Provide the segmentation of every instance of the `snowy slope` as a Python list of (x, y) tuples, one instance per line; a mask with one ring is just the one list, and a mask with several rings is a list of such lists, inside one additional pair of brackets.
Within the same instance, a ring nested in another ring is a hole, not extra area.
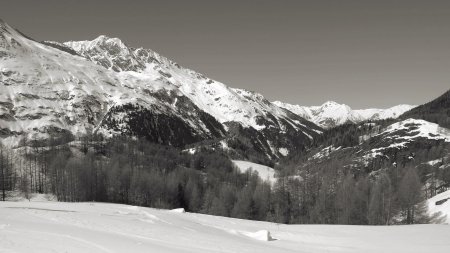
[(391, 118), (396, 118), (405, 112), (410, 110), (416, 106), (408, 105), (399, 105), (386, 109), (370, 109), (352, 110), (349, 106), (331, 101), (326, 102), (320, 106), (309, 106), (311, 107), (290, 104), (277, 101), (272, 103), (280, 107), (287, 109), (300, 116), (315, 123), (321, 127), (328, 128), (340, 125), (349, 122), (357, 123), (369, 120), (377, 120)]
[(257, 172), (259, 177), (263, 180), (267, 181), (273, 184), (274, 183), (276, 182), (275, 174), (275, 170), (273, 168), (263, 165), (246, 161), (234, 160), (232, 160), (232, 161), (240, 171), (240, 172), (244, 173), (250, 169)]
[(233, 89), (219, 82), (210, 79), (192, 70), (187, 69), (149, 49), (140, 48), (136, 49), (129, 47), (117, 38), (110, 38), (103, 35), (91, 41), (75, 41), (63, 43), (74, 49), (77, 53), (98, 64), (115, 71), (120, 72), (119, 76), (130, 74), (136, 78), (149, 82), (159, 83), (166, 89), (177, 89), (184, 95), (188, 97), (199, 107), (223, 123), (232, 121), (241, 123), (243, 126), (252, 127), (256, 129), (261, 129), (267, 127), (258, 122), (258, 117), (265, 117), (269, 114), (279, 118), (288, 118), (287, 113), (283, 110), (266, 100), (262, 95), (241, 89)]
[(360, 115), (363, 119), (363, 121), (366, 120), (376, 120), (392, 118), (397, 118), (404, 113), (416, 107), (416, 106), (412, 105), (408, 105), (402, 104), (403, 105), (398, 105), (385, 109), (368, 109), (354, 110), (355, 113)]
[[(363, 159), (385, 156), (390, 153), (404, 149), (405, 151), (409, 147), (421, 142), (441, 142), (450, 143), (450, 130), (439, 126), (439, 125), (424, 120), (414, 119), (408, 119), (392, 124), (386, 128), (380, 133), (372, 137), (362, 146), (372, 148), (368, 151), (361, 150), (359, 154), (364, 154)], [(370, 142), (370, 146), (366, 144)]]
[(445, 223), (450, 224), (450, 190), (447, 191), (443, 192), (427, 200), (428, 210), (429, 214), (441, 213), (442, 215), (446, 215)]
[[(74, 56), (25, 38), (5, 23), (0, 22), (0, 64), (2, 91), (0, 95), (1, 112), (0, 123), (1, 127), (7, 129), (12, 133), (10, 137), (24, 133), (32, 133), (35, 139), (45, 134), (46, 130), (52, 128), (66, 129), (74, 133), (81, 132), (86, 132), (86, 129), (93, 128), (108, 106), (113, 97), (121, 97), (125, 89), (122, 85), (113, 87), (112, 83), (120, 83), (115, 77), (109, 75), (108, 71), (88, 62), (83, 58)], [(89, 114), (84, 112), (86, 104), (90, 104)], [(134, 99), (130, 97), (123, 97), (124, 101)]]
[[(450, 252), (450, 244), (448, 237), (450, 226), (436, 225), (386, 226), (297, 225), (281, 225), (273, 223), (252, 221), (189, 213), (184, 213), (115, 204), (93, 203), (21, 202), (0, 202), (0, 252), (110, 252), (190, 252), (194, 253), (233, 252), (269, 252), (273, 253), (282, 252), (397, 252)], [(268, 231), (273, 239), (266, 242)]]

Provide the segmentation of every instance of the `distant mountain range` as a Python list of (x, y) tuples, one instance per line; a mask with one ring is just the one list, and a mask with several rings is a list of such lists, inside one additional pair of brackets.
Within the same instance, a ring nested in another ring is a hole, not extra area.
[(294, 105), (277, 101), (273, 104), (291, 111), (296, 114), (324, 128), (330, 128), (350, 122), (355, 123), (372, 120), (370, 121), (392, 118), (396, 118), (406, 112), (417, 106), (409, 105), (399, 105), (386, 109), (370, 109), (352, 110), (349, 106), (331, 101), (326, 102), (320, 106), (306, 106)]

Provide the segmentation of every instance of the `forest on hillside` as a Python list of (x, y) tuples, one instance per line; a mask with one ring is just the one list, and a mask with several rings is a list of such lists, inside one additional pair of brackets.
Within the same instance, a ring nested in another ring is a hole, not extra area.
[(423, 119), (430, 122), (436, 123), (441, 126), (446, 128), (450, 128), (450, 89), (447, 92), (435, 99), (425, 104), (419, 106), (407, 112), (400, 117), (403, 119), (412, 118), (419, 119)]
[[(276, 167), (279, 180), (273, 185), (261, 180), (255, 172), (240, 173), (233, 165), (225, 152), (204, 148), (193, 154), (172, 147), (155, 144), (142, 139), (119, 137), (108, 139), (98, 136), (85, 136), (66, 144), (50, 140), (46, 143), (30, 140), (21, 148), (13, 150), (2, 148), (0, 158), (0, 188), (3, 201), (11, 191), (21, 191), (27, 199), (33, 193), (53, 193), (59, 201), (91, 201), (120, 203), (167, 209), (183, 207), (186, 211), (255, 220), (262, 220), (285, 223), (368, 224), (372, 225), (427, 223), (440, 217), (428, 217), (423, 200), (450, 186), (450, 167), (440, 170), (424, 165), (418, 170), (416, 162), (403, 163), (395, 167), (380, 163), (375, 173), (361, 169), (346, 170), (338, 159), (299, 170), (294, 163), (285, 162)], [(434, 153), (444, 152), (435, 148)], [(443, 159), (440, 163), (449, 163)]]

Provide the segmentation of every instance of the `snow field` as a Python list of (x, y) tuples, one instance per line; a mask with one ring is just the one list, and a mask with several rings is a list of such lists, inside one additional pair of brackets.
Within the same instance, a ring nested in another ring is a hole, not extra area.
[(191, 213), (185, 213), (116, 204), (96, 203), (30, 202), (0, 202), (0, 252), (163, 252), (194, 252), (198, 253), (235, 252), (346, 252), (450, 252), (450, 242), (447, 237), (450, 233), (450, 226), (444, 225), (381, 226), (302, 225), (282, 225), (273, 223), (244, 220)]

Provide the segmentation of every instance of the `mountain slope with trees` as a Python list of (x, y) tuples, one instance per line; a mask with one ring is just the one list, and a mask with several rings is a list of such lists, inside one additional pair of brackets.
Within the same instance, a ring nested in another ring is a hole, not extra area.
[(400, 117), (404, 119), (408, 118), (423, 119), (430, 122), (436, 123), (445, 128), (450, 128), (450, 89), (447, 92), (435, 99), (425, 104), (419, 106), (405, 113)]
[[(310, 223), (381, 224), (439, 222), (443, 220), (438, 213), (435, 217), (429, 217), (424, 200), (450, 188), (450, 130), (438, 124), (447, 121), (448, 117), (442, 114), (448, 112), (447, 93), (430, 103), (420, 106), (397, 119), (364, 122), (357, 124), (347, 124), (326, 130), (322, 136), (316, 139), (311, 148), (287, 157), (276, 168), (285, 182), (282, 184), (288, 194), (286, 202), (287, 210), (300, 206), (292, 215), (286, 214), (285, 221), (293, 220)], [(436, 123), (410, 117), (411, 113), (426, 118), (436, 116)], [(298, 181), (288, 179), (290, 175), (301, 179)], [(424, 113), (433, 110), (435, 114)], [(299, 195), (291, 194), (300, 191)]]

